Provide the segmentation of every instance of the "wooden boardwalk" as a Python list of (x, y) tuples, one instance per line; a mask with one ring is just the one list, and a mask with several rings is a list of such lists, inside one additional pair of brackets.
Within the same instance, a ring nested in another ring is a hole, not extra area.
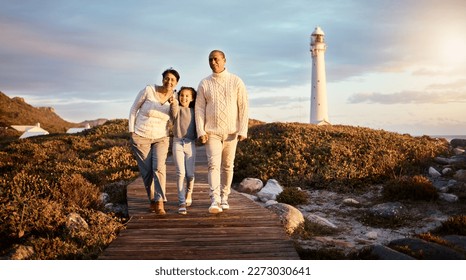
[(149, 212), (147, 197), (141, 177), (130, 184), (127, 189), (128, 209), (131, 218), (126, 227), (101, 255), (98, 259), (109, 260), (125, 260), (138, 259), (151, 260), (155, 259), (214, 260), (226, 259), (230, 260), (251, 259), (259, 260), (264, 259), (300, 259), (291, 240), (286, 234), (277, 215), (233, 190), (229, 198), (230, 210), (217, 214), (209, 214), (207, 209), (210, 205), (209, 190), (207, 183), (207, 165), (204, 147), (198, 147), (196, 166), (196, 179), (193, 196), (193, 204), (188, 208), (188, 215), (181, 215), (177, 213), (178, 208), (175, 175), (175, 167), (170, 157), (167, 162), (167, 196), (168, 202), (164, 205), (168, 215), (162, 216)]

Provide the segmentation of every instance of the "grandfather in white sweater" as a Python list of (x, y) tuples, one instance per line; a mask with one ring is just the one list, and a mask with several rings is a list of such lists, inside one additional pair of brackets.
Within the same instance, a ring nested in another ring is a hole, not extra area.
[(211, 205), (209, 208), (209, 213), (218, 213), (230, 208), (228, 201), (228, 197), (230, 193), (233, 178), (234, 160), (236, 151), (237, 143), (247, 138), (248, 122), (248, 98), (246, 88), (242, 80), (237, 76), (227, 71), (225, 67), (226, 61), (225, 54), (219, 50), (213, 50), (209, 55), (209, 65), (213, 72), (212, 74), (202, 80), (199, 85), (195, 108), (195, 114), (197, 133), (202, 143), (206, 143), (206, 152), (208, 160), (208, 181), (210, 188)]

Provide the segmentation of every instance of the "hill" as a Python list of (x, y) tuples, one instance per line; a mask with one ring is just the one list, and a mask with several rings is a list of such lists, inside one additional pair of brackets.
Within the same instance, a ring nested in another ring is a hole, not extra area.
[(16, 97), (10, 98), (2, 92), (0, 90), (0, 127), (8, 127), (12, 125), (35, 125), (36, 123), (40, 123), (41, 127), (51, 133), (63, 133), (67, 131), (68, 128), (81, 126), (79, 124), (66, 121), (56, 114), (52, 107), (34, 107), (27, 103), (26, 103), (24, 99), (20, 97)]

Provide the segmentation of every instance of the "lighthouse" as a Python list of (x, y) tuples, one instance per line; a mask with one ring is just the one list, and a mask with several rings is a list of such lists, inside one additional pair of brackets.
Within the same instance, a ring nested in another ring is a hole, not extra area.
[(310, 50), (312, 58), (311, 104), (310, 111), (310, 123), (320, 125), (330, 124), (328, 117), (326, 82), (325, 62), (324, 55), (326, 49), (326, 45), (324, 39), (324, 33), (320, 27), (316, 27), (311, 36)]

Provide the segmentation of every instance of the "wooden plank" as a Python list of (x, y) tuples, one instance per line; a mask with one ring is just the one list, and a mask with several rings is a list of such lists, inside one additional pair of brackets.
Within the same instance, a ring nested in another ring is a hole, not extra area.
[(150, 213), (148, 200), (140, 177), (127, 187), (128, 210), (131, 217), (125, 228), (101, 255), (98, 259), (128, 259), (201, 259), (300, 259), (290, 238), (286, 235), (277, 215), (233, 190), (229, 198), (231, 209), (214, 215), (207, 212), (210, 205), (209, 190), (207, 183), (207, 164), (204, 147), (198, 147), (196, 170), (196, 183), (194, 189), (192, 206), (188, 208), (188, 215), (181, 215), (176, 212), (178, 208), (174, 165), (171, 159), (167, 160), (167, 197), (168, 201), (165, 205), (167, 215), (162, 216)]

